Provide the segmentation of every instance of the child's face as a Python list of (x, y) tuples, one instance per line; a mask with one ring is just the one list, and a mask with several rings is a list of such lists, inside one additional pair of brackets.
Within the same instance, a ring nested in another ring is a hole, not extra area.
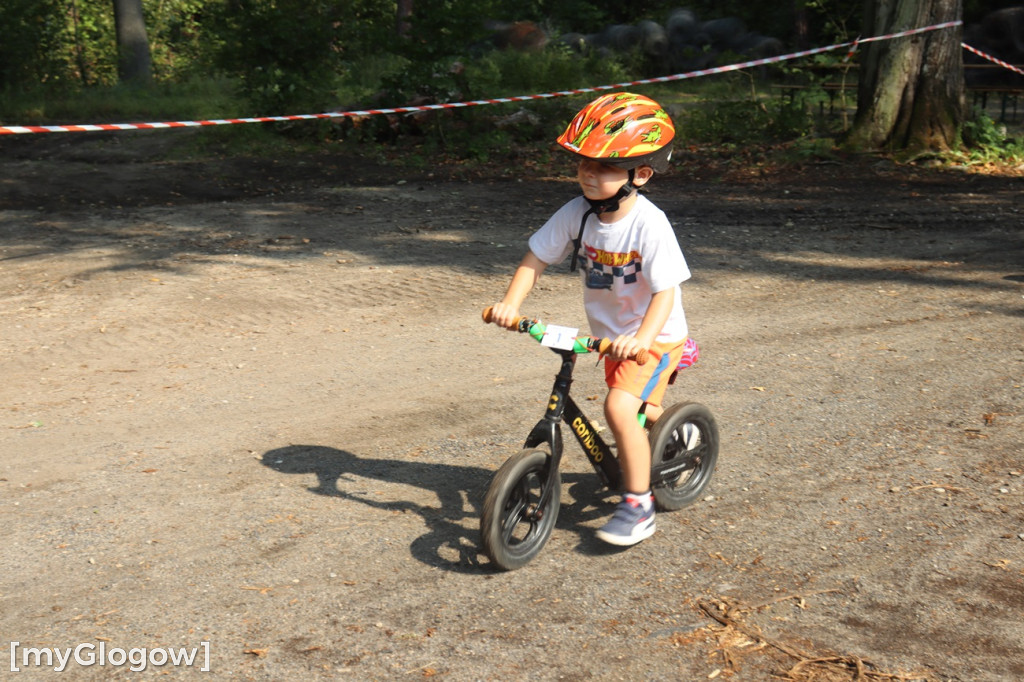
[(614, 196), (623, 185), (628, 181), (629, 175), (628, 171), (619, 167), (587, 159), (579, 161), (577, 179), (585, 197), (594, 200), (602, 200)]

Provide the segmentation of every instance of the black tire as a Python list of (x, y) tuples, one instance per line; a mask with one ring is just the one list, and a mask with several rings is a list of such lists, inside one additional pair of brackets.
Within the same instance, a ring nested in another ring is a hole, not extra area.
[(513, 570), (525, 565), (539, 553), (551, 534), (559, 512), (561, 491), (560, 473), (555, 471), (552, 494), (544, 509), (537, 509), (543, 485), (548, 475), (550, 456), (544, 450), (526, 449), (509, 458), (495, 473), (484, 500), (480, 526), (483, 550), (495, 566), (503, 570)]
[(659, 510), (671, 511), (680, 509), (691, 504), (701, 497), (710, 482), (717, 462), (719, 446), (719, 434), (716, 422), (709, 409), (701, 404), (688, 402), (674, 405), (666, 410), (654, 425), (649, 435), (651, 445), (653, 469), (666, 462), (675, 462), (684, 466), (671, 480), (658, 482), (654, 477), (652, 491)]

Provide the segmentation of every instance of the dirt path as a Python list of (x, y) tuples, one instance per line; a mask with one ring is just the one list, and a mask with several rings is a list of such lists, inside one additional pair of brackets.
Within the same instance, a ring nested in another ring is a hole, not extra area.
[[(478, 550), (478, 509), (491, 472), (516, 448), (541, 412), (555, 366), (551, 355), (524, 339), (480, 324), (479, 310), (499, 297), (531, 231), (574, 190), (564, 178), (421, 177), (347, 158), (169, 163), (142, 156), (124, 137), (91, 142), (0, 140), (0, 367), (0, 517), (4, 549), (0, 564), (0, 668), (29, 647), (197, 647), (207, 641), (214, 676), (250, 679), (707, 679), (762, 680), (791, 671), (793, 679), (851, 679), (856, 664), (913, 680), (1012, 680), (1024, 677), (1024, 400), (1024, 207), (1020, 179), (912, 171), (883, 164), (827, 165), (737, 178), (693, 162), (652, 184), (651, 196), (671, 217), (696, 277), (685, 287), (686, 306), (704, 357), (672, 391), (712, 406), (723, 432), (722, 454), (710, 501), (660, 518), (657, 536), (626, 552), (607, 551), (592, 535), (612, 505), (574, 448), (565, 467), (562, 511), (551, 541), (534, 563), (514, 573), (494, 573)], [(577, 283), (560, 267), (544, 279), (525, 313), (580, 326)], [(578, 396), (599, 396), (600, 376), (585, 363), (574, 388)], [(71, 664), (68, 679), (107, 679), (111, 669)], [(146, 675), (198, 670), (151, 665)]]

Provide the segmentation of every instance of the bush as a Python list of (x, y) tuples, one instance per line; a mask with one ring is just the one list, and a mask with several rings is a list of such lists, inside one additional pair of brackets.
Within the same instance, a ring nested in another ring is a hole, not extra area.
[[(527, 95), (585, 87), (624, 80), (628, 75), (617, 61), (577, 55), (562, 47), (550, 47), (537, 52), (489, 51), (469, 62), (453, 57), (431, 62), (407, 62), (405, 68), (384, 78), (382, 89), (371, 105), (377, 108), (387, 108), (412, 104), (435, 104)], [(414, 137), (428, 155), (451, 154), (464, 158), (488, 160), (495, 156), (507, 158), (516, 156), (524, 145), (550, 141), (580, 107), (582, 98), (597, 96), (591, 93), (578, 97), (560, 97), (519, 103), (497, 104), (431, 112), (421, 116), (384, 118), (380, 116), (354, 124), (340, 126), (345, 136), (361, 140), (392, 141)]]
[(724, 144), (740, 145), (790, 140), (804, 136), (810, 132), (812, 120), (802, 105), (780, 100), (734, 100), (730, 101), (706, 101), (684, 113), (676, 123), (683, 132), (683, 139), (697, 143)]
[(593, 54), (585, 56), (578, 55), (561, 46), (553, 46), (538, 52), (507, 51), (493, 50), (466, 66), (466, 78), (473, 97), (487, 97), (531, 94), (550, 91), (560, 91), (569, 88), (581, 88), (625, 80), (629, 75), (618, 61)]
[(966, 146), (969, 160), (975, 163), (1020, 162), (1024, 161), (1024, 140), (1017, 138), (1008, 137), (1006, 127), (995, 123), (986, 113), (977, 110), (973, 119), (964, 124), (962, 132), (963, 141)]
[(63, 74), (62, 51), (64, 28), (61, 17), (62, 5), (58, 0), (5, 0), (0, 6), (0, 23), (4, 28), (4, 36), (0, 43), (0, 90), (18, 89), (52, 80), (59, 74)]
[[(222, 42), (218, 64), (224, 71), (239, 78), (243, 95), (249, 99), (258, 114), (268, 115), (318, 112), (333, 107), (337, 101), (337, 92), (345, 75), (346, 50), (352, 28), (347, 5), (329, 0), (281, 0), (271, 3), (254, 0), (238, 0), (237, 7), (231, 11), (225, 8), (219, 18), (218, 34)], [(362, 40), (370, 40), (373, 32), (368, 27)]]
[(0, 116), (25, 124), (70, 123), (92, 123), (181, 120), (230, 117), (238, 115), (237, 108), (242, 105), (232, 95), (234, 89), (231, 83), (222, 79), (198, 79), (193, 81), (173, 84), (156, 84), (143, 88), (117, 85), (82, 88), (39, 88), (0, 99)]

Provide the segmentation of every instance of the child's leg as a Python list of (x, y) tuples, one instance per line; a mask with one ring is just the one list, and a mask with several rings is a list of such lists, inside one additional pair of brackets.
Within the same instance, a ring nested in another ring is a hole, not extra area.
[(642, 368), (634, 362), (614, 362), (606, 360), (606, 379), (609, 389), (605, 404), (605, 416), (617, 444), (619, 460), (623, 476), (624, 495), (610, 521), (597, 531), (597, 536), (604, 541), (621, 546), (633, 545), (652, 535), (655, 530), (655, 515), (650, 487), (651, 450), (647, 432), (639, 423), (637, 414), (643, 402), (648, 402), (648, 415), (656, 421), (664, 412), (660, 405), (670, 371), (675, 368), (682, 345), (681, 341), (677, 348), (659, 347), (655, 353), (655, 361)]
[(604, 541), (617, 546), (631, 546), (651, 536), (655, 531), (655, 513), (650, 491), (650, 448), (646, 432), (637, 419), (636, 415), (643, 400), (620, 388), (609, 389), (605, 404), (605, 417), (617, 441), (618, 455), (623, 475), (624, 494), (611, 519), (596, 532), (597, 537)]
[(645, 409), (646, 421), (645, 425), (649, 428), (653, 426), (662, 415), (664, 412), (664, 408), (660, 405), (655, 405), (647, 402)]
[(623, 474), (623, 487), (626, 492), (645, 493), (650, 489), (651, 452), (647, 433), (637, 420), (637, 414), (642, 403), (641, 399), (620, 388), (611, 388), (605, 401), (605, 417), (614, 436), (617, 446), (618, 456)]

